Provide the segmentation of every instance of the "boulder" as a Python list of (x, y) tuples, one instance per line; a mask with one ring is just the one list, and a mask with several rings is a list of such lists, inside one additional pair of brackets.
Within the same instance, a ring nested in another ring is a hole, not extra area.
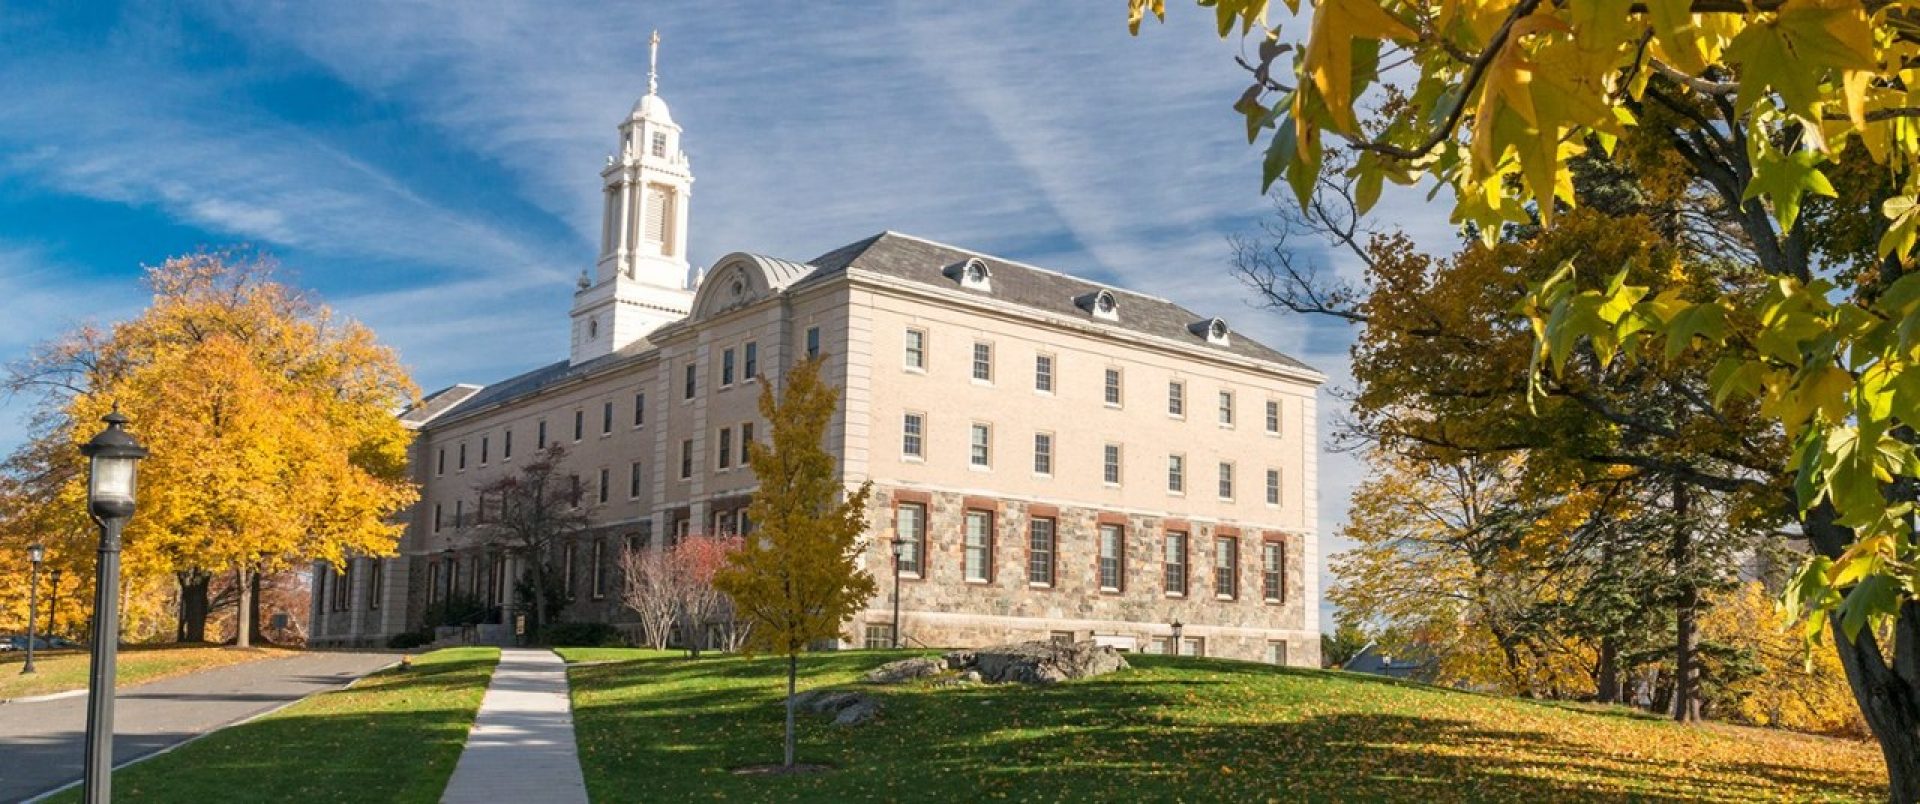
[(859, 700), (839, 710), (834, 722), (837, 726), (856, 726), (864, 724), (877, 716), (881, 709), (880, 703), (871, 697), (859, 696)]
[(1033, 684), (1050, 684), (1066, 680), (1094, 677), (1127, 668), (1128, 664), (1117, 650), (1088, 641), (1066, 643), (1047, 641), (1032, 641), (970, 651), (956, 651), (946, 655), (948, 666), (977, 673), (982, 680), (995, 683), (1014, 682)]
[(897, 684), (937, 675), (947, 669), (947, 663), (940, 659), (925, 657), (919, 657), (895, 661), (880, 666), (868, 672), (864, 677), (867, 682), (879, 684)]

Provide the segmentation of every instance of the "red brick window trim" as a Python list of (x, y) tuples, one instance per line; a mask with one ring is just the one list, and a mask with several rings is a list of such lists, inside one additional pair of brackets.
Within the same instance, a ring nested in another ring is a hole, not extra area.
[(1059, 514), (1058, 506), (1034, 503), (1027, 506), (1027, 512), (1030, 517), (1047, 518), (1058, 518)]
[(971, 510), (984, 511), (991, 513), (997, 513), (999, 508), (999, 502), (996, 498), (975, 496), (965, 496), (963, 500), (963, 508)]
[(1264, 534), (1261, 557), (1263, 601), (1270, 605), (1281, 605), (1285, 603), (1287, 589), (1286, 538), (1284, 534), (1269, 532)]
[[(895, 492), (892, 501), (892, 525), (889, 529), (890, 536), (895, 539), (907, 537), (916, 543), (915, 555), (908, 561), (903, 563), (902, 579), (916, 581), (930, 577), (929, 518), (932, 510), (931, 495), (923, 492)], [(918, 534), (901, 533), (901, 510), (904, 506), (916, 510)], [(893, 561), (892, 543), (883, 545), (887, 561)]]
[(1214, 533), (1217, 536), (1232, 537), (1238, 537), (1242, 535), (1241, 528), (1234, 526), (1221, 524), (1214, 527)]

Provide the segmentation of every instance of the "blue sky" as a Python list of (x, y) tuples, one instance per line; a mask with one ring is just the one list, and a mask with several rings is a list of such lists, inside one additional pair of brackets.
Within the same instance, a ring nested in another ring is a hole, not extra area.
[[(739, 249), (803, 259), (887, 228), (920, 235), (1169, 297), (1299, 357), (1346, 384), (1346, 328), (1255, 311), (1227, 271), (1227, 235), (1248, 232), (1272, 207), (1258, 192), (1258, 157), (1229, 106), (1245, 84), (1232, 61), (1240, 43), (1213, 38), (1209, 12), (1175, 4), (1171, 23), (1127, 37), (1123, 3), (791, 4), (617, 2), (598, 6), (528, 2), (287, 3), (192, 1), (174, 3), (0, 4), (0, 360), (10, 360), (80, 320), (128, 316), (140, 307), (139, 268), (200, 247), (248, 244), (269, 251), (328, 303), (374, 327), (430, 390), (456, 381), (492, 381), (564, 355), (572, 278), (591, 264), (598, 226), (598, 171), (622, 115), (645, 90), (648, 31), (662, 31), (661, 93), (671, 104), (695, 172), (689, 252), (697, 265)], [(1322, 534), (1337, 533), (1358, 467), (1345, 455), (1322, 456)], [(1445, 239), (1445, 213), (1395, 195), (1382, 218), (1423, 224), (1422, 243)], [(0, 406), (0, 449), (19, 443), (23, 403)], [(1323, 392), (1323, 435), (1340, 407)]]

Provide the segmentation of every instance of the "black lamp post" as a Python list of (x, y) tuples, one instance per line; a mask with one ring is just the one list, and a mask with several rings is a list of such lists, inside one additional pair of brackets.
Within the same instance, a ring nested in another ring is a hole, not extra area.
[(1176, 619), (1170, 624), (1172, 639), (1172, 643), (1169, 650), (1169, 655), (1180, 655), (1182, 647), (1182, 637), (1184, 625), (1180, 620)]
[(50, 584), (49, 617), (46, 629), (46, 633), (52, 638), (58, 636), (57, 621), (57, 608), (59, 599), (61, 578), (61, 570), (57, 567), (50, 571)]
[(27, 553), (30, 565), (29, 600), (29, 610), (25, 662), (20, 674), (31, 674), (36, 672), (34, 660), (36, 639), (35, 624), (37, 617), (37, 593), (39, 569), (44, 559), (44, 546), (37, 542), (29, 546)]
[(119, 631), (117, 598), (122, 529), (135, 511), (137, 463), (149, 453), (123, 428), (128, 419), (116, 410), (102, 419), (108, 426), (80, 449), (90, 462), (88, 495), (89, 511), (101, 530), (93, 618), (84, 787), (87, 804), (103, 804), (110, 801), (115, 670)]
[(891, 541), (891, 549), (893, 557), (893, 570), (894, 580), (892, 629), (891, 633), (892, 647), (897, 650), (900, 646), (900, 592), (901, 564), (906, 544), (896, 535)]

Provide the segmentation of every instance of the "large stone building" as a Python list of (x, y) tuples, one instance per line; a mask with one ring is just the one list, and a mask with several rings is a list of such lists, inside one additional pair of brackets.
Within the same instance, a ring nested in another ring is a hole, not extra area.
[(554, 442), (567, 447), (567, 471), (581, 478), (598, 527), (557, 559), (571, 601), (562, 619), (633, 623), (619, 602), (618, 551), (655, 547), (681, 534), (738, 530), (756, 482), (744, 459), (745, 443), (766, 431), (755, 407), (760, 389), (805, 355), (825, 355), (824, 373), (844, 394), (828, 439), (848, 488), (874, 483), (867, 565), (881, 592), (849, 625), (842, 646), (893, 643), (894, 536), (905, 541), (899, 585), (902, 642), (933, 647), (1072, 635), (1135, 650), (1167, 651), (1177, 622), (1182, 652), (1318, 666), (1315, 391), (1322, 374), (1173, 302), (952, 246), (887, 231), (804, 261), (733, 252), (696, 278), (686, 258), (692, 174), (666, 103), (651, 89), (619, 126), (619, 147), (602, 172), (605, 208), (599, 260), (574, 294), (571, 357), (495, 384), (446, 388), (403, 415), (417, 433), (411, 462), (422, 491), (396, 557), (353, 560), (344, 573), (316, 568), (313, 639), (316, 644), (368, 644), (419, 626), (424, 608), (450, 592), (480, 596), (510, 621), (522, 562), (472, 536), (478, 488)]

